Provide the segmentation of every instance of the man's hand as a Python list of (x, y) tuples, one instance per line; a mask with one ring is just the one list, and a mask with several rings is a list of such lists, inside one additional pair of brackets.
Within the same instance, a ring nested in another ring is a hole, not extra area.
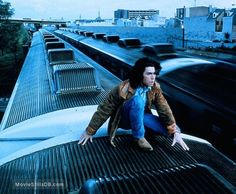
[(90, 140), (91, 143), (92, 141), (92, 135), (89, 135), (86, 130), (82, 133), (82, 134), (79, 140), (78, 144), (80, 144), (85, 145), (88, 140)]
[(188, 151), (189, 149), (189, 148), (183, 140), (181, 136), (180, 132), (175, 132), (174, 135), (173, 142), (171, 146), (174, 146), (176, 144), (174, 143), (179, 143), (182, 147), (183, 149)]
[(174, 124), (167, 126), (168, 134), (170, 135), (174, 134), (177, 130), (177, 126), (176, 123), (172, 123)]

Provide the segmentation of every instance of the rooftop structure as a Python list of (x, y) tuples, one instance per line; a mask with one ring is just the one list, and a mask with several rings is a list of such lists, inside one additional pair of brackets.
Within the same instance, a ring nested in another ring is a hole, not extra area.
[(144, 18), (149, 17), (155, 15), (159, 15), (159, 10), (152, 10), (154, 9), (146, 10), (131, 10), (119, 9), (114, 12), (114, 16), (115, 20), (118, 19), (122, 19), (120, 18), (127, 19)]

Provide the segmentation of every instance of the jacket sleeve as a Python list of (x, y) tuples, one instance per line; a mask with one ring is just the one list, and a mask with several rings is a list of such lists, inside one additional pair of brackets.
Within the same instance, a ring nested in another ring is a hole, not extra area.
[(168, 103), (162, 93), (160, 86), (159, 86), (155, 93), (155, 97), (154, 102), (156, 109), (161, 120), (162, 121), (163, 121), (166, 126), (170, 125), (176, 122), (171, 109)]
[(102, 125), (116, 110), (122, 102), (122, 100), (119, 95), (119, 86), (118, 86), (114, 88), (109, 92), (109, 93), (102, 103), (98, 106), (97, 110), (93, 115), (87, 128), (86, 129), (87, 133), (91, 135), (94, 135), (96, 132)]

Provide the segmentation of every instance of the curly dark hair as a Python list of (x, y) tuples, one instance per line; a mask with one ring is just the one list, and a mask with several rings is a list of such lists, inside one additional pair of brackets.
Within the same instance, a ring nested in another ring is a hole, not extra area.
[(143, 72), (144, 72), (146, 67), (154, 67), (157, 72), (155, 73), (158, 73), (159, 72), (161, 68), (160, 63), (157, 62), (146, 57), (142, 58), (141, 58), (136, 61), (128, 76), (129, 81), (132, 88), (135, 89), (142, 85), (143, 77)]

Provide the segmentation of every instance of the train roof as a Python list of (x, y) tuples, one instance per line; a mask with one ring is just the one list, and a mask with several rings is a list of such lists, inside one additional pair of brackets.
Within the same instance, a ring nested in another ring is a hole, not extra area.
[(19, 188), (21, 184), (34, 182), (39, 184), (43, 182), (50, 184), (61, 184), (55, 187), (44, 188), (45, 194), (50, 192), (57, 193), (63, 192), (70, 193), (118, 193), (122, 192), (139, 193), (172, 193), (177, 190), (181, 193), (197, 193), (202, 192), (209, 193), (213, 192), (218, 193), (236, 193), (235, 184), (236, 184), (235, 175), (235, 164), (213, 148), (210, 144), (189, 139), (189, 137), (184, 137), (186, 142), (190, 148), (189, 152), (183, 151), (179, 145), (171, 147), (171, 140), (160, 136), (150, 140), (154, 148), (152, 153), (143, 152), (135, 148), (131, 142), (132, 137), (128, 134), (118, 134), (115, 139), (116, 147), (111, 146), (107, 137), (102, 135), (103, 127), (98, 135), (94, 138), (93, 143), (89, 143), (84, 146), (78, 145), (77, 141), (78, 137), (81, 133), (76, 132), (72, 133), (68, 133), (42, 142), (20, 152), (15, 154), (19, 154), (22, 156), (15, 158), (11, 156), (0, 161), (0, 168), (1, 180), (0, 189), (6, 193), (10, 193), (18, 189), (27, 189), (27, 192), (36, 192), (40, 191), (41, 187), (31, 187)]
[[(25, 120), (47, 113), (54, 111), (73, 107), (80, 106), (99, 104), (104, 97), (112, 87), (120, 82), (120, 79), (116, 77), (100, 66), (86, 56), (80, 52), (74, 49), (75, 55), (77, 62), (83, 63), (87, 63), (91, 65), (96, 67), (96, 70), (102, 78), (102, 80), (110, 80), (110, 84), (106, 83), (106, 81), (101, 81), (101, 83), (103, 90), (95, 95), (92, 93), (76, 93), (64, 96), (57, 96), (51, 93), (47, 69), (46, 67), (48, 60), (44, 57), (46, 56), (44, 47), (45, 47), (40, 34), (35, 33), (28, 55), (25, 61), (15, 87), (5, 114), (3, 120), (1, 127), (2, 130)], [(57, 50), (67, 50), (65, 49), (54, 49)], [(19, 110), (23, 110), (20, 113)]]

